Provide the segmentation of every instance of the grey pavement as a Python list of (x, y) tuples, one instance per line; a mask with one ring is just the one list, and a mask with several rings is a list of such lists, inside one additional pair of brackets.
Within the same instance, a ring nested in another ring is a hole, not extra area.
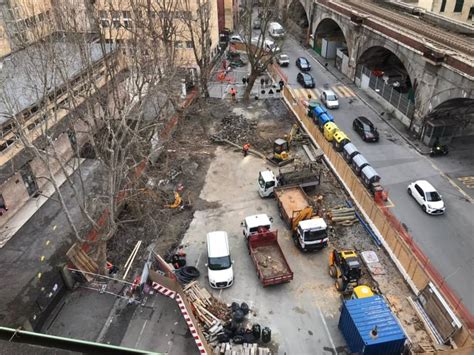
[[(57, 196), (55, 193), (50, 200), (46, 202), (38, 212), (32, 216), (29, 220), (7, 243), (0, 251), (0, 267), (2, 271), (2, 281), (5, 286), (0, 289), (0, 323), (14, 327), (22, 324), (36, 309), (36, 299), (48, 293), (53, 279), (59, 276), (57, 266), (66, 261), (65, 253), (73, 242), (73, 237), (65, 216), (57, 200)], [(100, 175), (98, 171), (99, 162), (92, 160), (85, 160), (82, 166), (83, 176), (86, 186), (90, 189), (97, 189), (100, 185)], [(74, 201), (72, 189), (66, 183), (61, 188), (73, 219), (80, 227), (85, 227), (81, 215), (80, 210)], [(76, 173), (73, 179), (78, 184), (78, 178)]]
[[(196, 265), (201, 272), (200, 282), (214, 295), (226, 303), (237, 302), (247, 302), (252, 310), (250, 321), (259, 323), (262, 327), (269, 326), (272, 331), (272, 341), (278, 343), (278, 354), (333, 354), (345, 349), (345, 342), (337, 327), (339, 313), (340, 299), (332, 281), (327, 272), (328, 249), (317, 253), (302, 254), (294, 245), (289, 232), (283, 222), (278, 216), (277, 204), (274, 199), (261, 199), (257, 192), (257, 172), (268, 167), (274, 169), (261, 159), (250, 156), (243, 159), (241, 153), (234, 152), (230, 149), (218, 147), (208, 172), (200, 198), (209, 202), (215, 207), (195, 212), (194, 217), (183, 239), (183, 243), (186, 247), (188, 265)], [(294, 273), (294, 279), (290, 283), (264, 288), (257, 278), (255, 267), (249, 256), (242, 234), (240, 223), (246, 216), (259, 213), (266, 213), (274, 218), (274, 229), (278, 230), (279, 235), (278, 240)], [(226, 290), (210, 290), (208, 283), (206, 267), (206, 234), (214, 230), (225, 230), (229, 235), (229, 240), (234, 267), (235, 284)]]
[[(342, 85), (354, 92), (358, 96), (340, 97), (340, 109), (331, 111), (338, 126), (349, 135), (352, 141), (366, 157), (382, 177), (382, 184), (388, 190), (393, 212), (401, 222), (405, 224), (411, 235), (436, 268), (470, 311), (474, 312), (474, 280), (471, 275), (474, 268), (474, 241), (471, 234), (474, 229), (474, 211), (472, 203), (473, 190), (466, 187), (459, 178), (466, 176), (474, 176), (474, 158), (472, 152), (474, 140), (469, 138), (455, 140), (452, 151), (445, 157), (433, 158), (420, 154), (422, 148), (408, 136), (397, 120), (389, 115), (379, 115), (385, 110), (347, 78), (330, 66), (326, 68), (313, 58), (319, 56), (310, 49), (303, 48), (293, 38), (289, 37), (286, 44), (287, 52), (291, 59), (290, 67), (282, 70), (288, 75), (290, 87), (300, 90), (301, 86), (296, 81), (297, 69), (294, 62), (298, 56), (306, 56), (312, 63), (311, 73), (315, 79), (317, 89), (338, 87)], [(425, 179), (431, 182), (443, 196), (447, 207), (446, 214), (442, 216), (430, 216), (423, 213), (421, 209), (407, 194), (407, 185), (417, 179)], [(354, 134), (351, 127), (353, 119), (358, 116), (365, 116), (372, 120), (379, 129), (382, 138), (378, 144), (364, 143), (358, 135)], [(319, 58), (323, 63), (331, 61)]]

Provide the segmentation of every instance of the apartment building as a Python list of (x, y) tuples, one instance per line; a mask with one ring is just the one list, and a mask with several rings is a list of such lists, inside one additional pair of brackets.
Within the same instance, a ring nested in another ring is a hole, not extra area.
[(434, 13), (459, 21), (464, 22), (468, 24), (474, 24), (474, 0), (419, 0), (414, 2), (412, 1), (405, 1), (411, 3), (417, 3), (417, 7), (418, 6)]
[[(208, 23), (209, 29), (207, 33), (210, 48), (209, 55), (214, 56), (218, 50), (218, 13), (216, 0), (173, 0), (164, 1), (154, 0), (150, 1), (142, 0), (99, 0), (94, 4), (102, 35), (109, 41), (125, 44), (129, 41), (135, 41), (141, 34), (141, 40), (153, 40), (153, 47), (159, 50), (171, 43), (172, 55), (177, 66), (181, 67), (198, 69), (193, 48), (193, 36), (196, 43), (202, 40), (202, 33), (199, 18), (201, 13)], [(193, 23), (193, 31), (189, 27), (189, 23)]]
[(217, 0), (218, 16), (218, 22), (219, 32), (226, 30), (234, 31), (238, 23), (239, 9), (239, 0)]

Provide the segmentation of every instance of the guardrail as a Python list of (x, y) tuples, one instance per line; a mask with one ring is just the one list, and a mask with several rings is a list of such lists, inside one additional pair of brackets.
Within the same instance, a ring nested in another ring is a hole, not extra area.
[(472, 338), (468, 329), (474, 329), (474, 320), (472, 315), (446, 283), (398, 220), (381, 202), (376, 202), (340, 154), (334, 150), (330, 142), (325, 139), (319, 129), (307, 115), (307, 108), (296, 98), (292, 94), (288, 88), (284, 86), (283, 95), (288, 105), (313, 140), (323, 151), (328, 162), (336, 172), (341, 181), (349, 191), (359, 208), (364, 214), (373, 228), (381, 238), (382, 243), (410, 286), (416, 294), (427, 286), (430, 281), (437, 286), (452, 308), (463, 321), (465, 326), (456, 335), (454, 340), (458, 347), (469, 346)]

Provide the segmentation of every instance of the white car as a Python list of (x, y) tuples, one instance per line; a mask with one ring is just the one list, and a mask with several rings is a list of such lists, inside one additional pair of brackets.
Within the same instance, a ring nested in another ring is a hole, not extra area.
[(244, 43), (244, 42), (243, 38), (240, 35), (236, 34), (238, 35), (233, 35), (231, 36), (229, 41), (231, 42), (229, 43)]
[(414, 198), (420, 205), (422, 207), (423, 211), (431, 215), (436, 215), (445, 213), (445, 206), (441, 196), (436, 190), (428, 181), (424, 180), (419, 180), (412, 183), (408, 186), (408, 194)]
[(206, 265), (208, 269), (208, 273), (209, 283), (212, 288), (226, 288), (232, 286), (234, 279), (233, 270), (228, 238), (226, 231), (215, 231), (207, 234), (208, 261)]
[(278, 56), (277, 54), (276, 60), (280, 67), (285, 67), (289, 66), (290, 62), (289, 56), (285, 54), (279, 54)]
[(323, 90), (322, 94), (321, 95), (321, 100), (326, 107), (330, 109), (334, 109), (339, 107), (339, 104), (338, 99), (335, 93), (331, 90)]

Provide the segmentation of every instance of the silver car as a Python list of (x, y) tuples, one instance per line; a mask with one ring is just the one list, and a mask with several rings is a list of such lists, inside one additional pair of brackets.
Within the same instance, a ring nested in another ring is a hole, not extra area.
[(339, 108), (339, 104), (337, 96), (332, 90), (324, 90), (321, 95), (321, 100), (326, 107), (330, 109), (334, 109)]

